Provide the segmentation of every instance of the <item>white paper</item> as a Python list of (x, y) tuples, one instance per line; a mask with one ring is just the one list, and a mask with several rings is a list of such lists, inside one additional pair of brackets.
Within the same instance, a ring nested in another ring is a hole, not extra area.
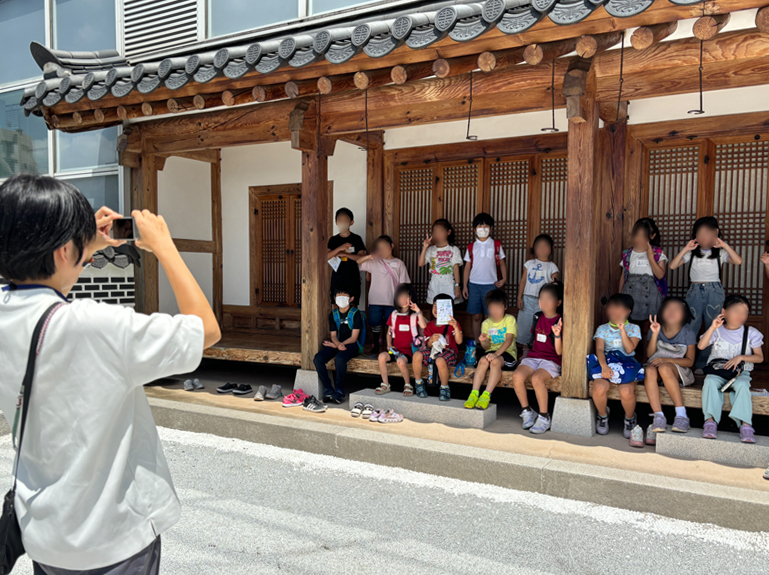
[(453, 302), (447, 299), (443, 299), (436, 302), (437, 310), (436, 325), (447, 325), (453, 316)]
[(341, 261), (342, 261), (340, 257), (336, 256), (328, 260), (328, 261), (334, 272), (338, 271)]
[(542, 342), (544, 342), (543, 343), (547, 341), (547, 337), (545, 334), (541, 333), (537, 334), (537, 341)]

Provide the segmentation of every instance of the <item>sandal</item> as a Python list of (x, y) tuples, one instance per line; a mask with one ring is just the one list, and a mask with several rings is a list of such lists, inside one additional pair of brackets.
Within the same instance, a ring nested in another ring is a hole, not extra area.
[(379, 409), (375, 409), (377, 410), (373, 410), (369, 418), (370, 422), (377, 422), (380, 416), (384, 415), (384, 411)]
[(373, 405), (366, 403), (361, 414), (363, 419), (369, 419), (373, 413), (374, 409)]
[(404, 388), (403, 395), (409, 397), (407, 396), (412, 396), (414, 392), (412, 385), (409, 383), (405, 383)]
[(379, 416), (378, 421), (381, 423), (398, 423), (403, 421), (403, 416), (394, 412), (394, 410), (390, 409), (385, 412)]
[(379, 395), (385, 394), (390, 392), (391, 391), (391, 387), (389, 383), (385, 383), (383, 382), (375, 389), (375, 393)]
[(364, 404), (360, 402), (356, 402), (351, 411), (351, 416), (355, 418), (359, 417), (362, 413), (364, 408)]

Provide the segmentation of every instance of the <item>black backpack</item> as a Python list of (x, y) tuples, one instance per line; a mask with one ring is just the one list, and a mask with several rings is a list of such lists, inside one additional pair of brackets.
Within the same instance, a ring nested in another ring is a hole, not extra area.
[[(539, 320), (543, 315), (543, 311), (538, 311), (540, 312), (536, 312), (533, 318), (532, 326), (530, 331), (530, 335), (529, 348), (533, 347), (535, 341), (536, 335), (536, 328), (538, 324)], [(555, 337), (552, 332), (552, 331), (548, 334), (554, 345)]]

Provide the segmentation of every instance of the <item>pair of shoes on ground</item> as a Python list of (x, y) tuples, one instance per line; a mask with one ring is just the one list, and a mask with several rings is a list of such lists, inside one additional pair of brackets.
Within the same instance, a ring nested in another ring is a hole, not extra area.
[(188, 379), (183, 382), (183, 389), (186, 391), (190, 391), (203, 390), (204, 388), (203, 384), (201, 383), (199, 379), (195, 378), (193, 379)]
[(277, 384), (273, 384), (269, 392), (265, 386), (260, 386), (257, 391), (254, 398), (255, 401), (274, 400), (281, 399), (279, 398), (283, 397), (281, 386)]
[[(754, 428), (750, 424), (743, 423), (740, 427), (740, 439), (743, 443), (752, 444), (756, 443), (755, 432)], [(703, 427), (702, 437), (706, 439), (717, 439), (717, 423), (714, 421), (706, 421)]]
[(355, 418), (360, 417), (364, 419), (369, 419), (371, 415), (375, 410), (373, 406), (369, 403), (356, 402), (351, 411), (351, 416)]
[(307, 395), (302, 389), (297, 389), (290, 394), (283, 397), (282, 404), (283, 407), (294, 407), (303, 406), (304, 400), (311, 396)]
[[(381, 395), (389, 393), (392, 391), (390, 383), (381, 382), (379, 386), (375, 388), (375, 392), (377, 395)], [(414, 389), (411, 383), (404, 383), (404, 388), (403, 395), (408, 398), (414, 394)], [(424, 396), (426, 398), (426, 392)]]
[(327, 410), (327, 406), (322, 402), (317, 399), (314, 395), (310, 395), (305, 397), (302, 403), (303, 410), (308, 411), (315, 413), (322, 413)]
[(368, 403), (357, 402), (351, 410), (351, 416), (357, 418), (367, 419), (372, 422), (387, 423), (399, 423), (403, 421), (403, 416), (391, 409), (387, 410), (375, 409), (374, 406)]
[(523, 429), (529, 431), (534, 434), (543, 434), (551, 429), (551, 418), (548, 416), (544, 416), (529, 408), (523, 410), (520, 416), (523, 420)]
[(490, 401), (490, 396), (489, 392), (485, 391), (481, 394), (476, 390), (473, 390), (464, 404), (465, 409), (477, 409), (484, 410), (488, 408)]
[(324, 390), (322, 399), (324, 403), (330, 403), (332, 402), (338, 405), (343, 403), (345, 395), (343, 391), (339, 390), (327, 389), (329, 390)]
[(221, 386), (217, 387), (217, 392), (221, 394), (231, 393), (234, 395), (242, 396), (251, 393), (253, 390), (252, 386), (247, 384), (240, 384), (232, 382), (228, 382)]

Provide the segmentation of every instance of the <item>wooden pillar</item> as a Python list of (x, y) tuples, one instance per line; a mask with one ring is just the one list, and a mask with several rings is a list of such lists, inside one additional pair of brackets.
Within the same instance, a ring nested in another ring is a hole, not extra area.
[(599, 182), (596, 177), (599, 117), (595, 94), (595, 73), (593, 69), (587, 75), (584, 93), (580, 98), (581, 113), (577, 117), (568, 119), (568, 179), (566, 205), (566, 235), (564, 265), (565, 288), (564, 301), (564, 321), (563, 366), (561, 387), (562, 396), (572, 398), (588, 398), (586, 355), (591, 351), (594, 326), (595, 295), (596, 279), (593, 266), (584, 265), (586, 254), (595, 253), (597, 234), (597, 218), (600, 205)]
[(365, 239), (368, 253), (373, 251), (375, 240), (383, 234), (384, 202), (384, 153), (383, 132), (369, 133), (367, 156), (367, 185), (366, 208), (366, 235)]
[[(148, 209), (153, 213), (157, 213), (158, 185), (158, 177), (157, 160), (164, 161), (164, 158), (158, 158), (154, 155), (143, 153), (141, 157), (141, 167), (131, 168), (131, 209)], [(154, 254), (141, 251), (141, 267), (134, 268), (135, 292), (135, 309), (140, 312), (150, 314), (159, 311), (158, 280), (158, 261)]]
[(223, 267), (222, 260), (223, 256), (222, 237), (222, 206), (221, 183), (221, 151), (216, 149), (216, 162), (211, 164), (210, 168), (211, 172), (212, 222), (212, 229), (213, 251), (212, 257), (213, 263), (213, 310), (221, 327), (223, 318)]

